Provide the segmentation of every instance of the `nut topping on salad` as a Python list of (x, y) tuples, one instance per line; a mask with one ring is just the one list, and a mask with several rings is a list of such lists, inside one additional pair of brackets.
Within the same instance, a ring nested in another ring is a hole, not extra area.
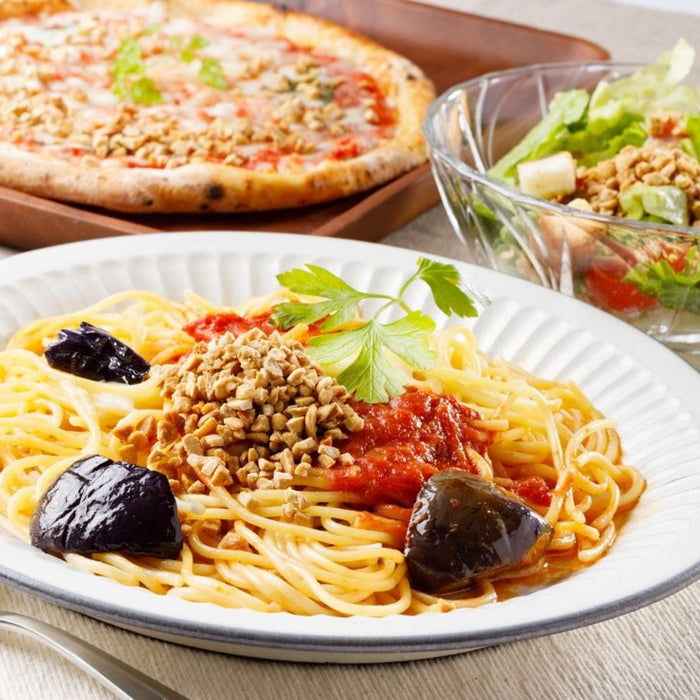
[[(667, 205), (663, 212), (655, 211), (657, 215), (665, 216), (671, 224), (700, 226), (700, 162), (686, 153), (678, 143), (654, 139), (647, 142), (642, 147), (626, 146), (613, 158), (604, 160), (589, 168), (579, 167), (576, 175), (578, 185), (573, 198), (586, 200), (595, 212), (613, 216), (624, 217), (636, 212), (635, 207), (640, 207), (639, 215), (631, 218), (644, 218), (645, 205), (643, 195), (650, 188), (654, 188), (661, 206)], [(654, 205), (647, 202), (646, 206), (649, 210)], [(568, 197), (560, 200), (568, 203)]]

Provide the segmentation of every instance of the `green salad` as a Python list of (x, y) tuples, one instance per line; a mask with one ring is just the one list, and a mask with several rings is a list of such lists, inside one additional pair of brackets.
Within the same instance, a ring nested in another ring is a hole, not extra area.
[(547, 249), (553, 243), (561, 248), (561, 237), (566, 235), (578, 281), (589, 300), (611, 311), (641, 313), (659, 305), (700, 314), (700, 255), (692, 233), (670, 231), (664, 227), (699, 227), (696, 241), (700, 242), (700, 89), (682, 83), (693, 67), (695, 50), (683, 39), (654, 63), (622, 78), (598, 83), (592, 91), (573, 89), (555, 94), (544, 118), (488, 170), (489, 176), (529, 195), (570, 206), (576, 209), (626, 219), (650, 222), (650, 231), (634, 235), (634, 229), (601, 225), (563, 224), (545, 216), (539, 221)]

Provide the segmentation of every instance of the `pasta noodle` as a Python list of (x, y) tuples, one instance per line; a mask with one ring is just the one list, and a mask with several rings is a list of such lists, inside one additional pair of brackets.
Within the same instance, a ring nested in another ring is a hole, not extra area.
[[(402, 538), (407, 510), (387, 504), (370, 511), (361, 494), (332, 490), (321, 469), (312, 468), (283, 488), (235, 489), (218, 486), (202, 492), (176, 494), (185, 543), (177, 561), (109, 553), (88, 556), (72, 553), (62, 555), (68, 563), (88, 572), (170, 596), (266, 612), (283, 611), (304, 615), (326, 614), (378, 616), (446, 610), (492, 602), (520, 583), (546, 580), (562, 561), (564, 571), (596, 561), (613, 544), (622, 513), (635, 505), (645, 487), (640, 473), (622, 462), (622, 449), (612, 421), (603, 418), (573, 383), (541, 380), (510, 364), (483, 355), (469, 330), (458, 326), (434, 335), (435, 369), (414, 371), (412, 383), (419, 388), (453, 396), (481, 415), (474, 427), (493, 436), (486, 455), (471, 454), (481, 476), (518, 493), (518, 485), (535, 476), (552, 485), (550, 504), (532, 504), (555, 530), (546, 555), (532, 566), (504, 574), (505, 580), (482, 580), (465, 596), (445, 599), (412, 590), (407, 577)], [(125, 453), (118, 426), (135, 425), (147, 418), (162, 419), (165, 409), (157, 371), (140, 384), (99, 383), (52, 369), (41, 355), (46, 341), (55, 337), (59, 329), (86, 321), (115, 335), (154, 365), (166, 365), (187, 354), (195, 343), (182, 326), (206, 314), (233, 311), (247, 317), (265, 312), (281, 297), (277, 294), (251, 301), (234, 309), (223, 309), (193, 294), (177, 304), (145, 291), (120, 293), (78, 313), (37, 321), (19, 330), (0, 357), (0, 518), (3, 525), (28, 542), (30, 520), (39, 499), (53, 481), (78, 458), (96, 453), (117, 461)], [(303, 494), (303, 520), (289, 518), (290, 488)], [(296, 326), (286, 335), (301, 338), (306, 329)]]

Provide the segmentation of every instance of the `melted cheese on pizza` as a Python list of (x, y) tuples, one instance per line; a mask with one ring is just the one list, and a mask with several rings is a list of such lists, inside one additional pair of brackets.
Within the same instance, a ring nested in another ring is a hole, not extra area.
[(306, 172), (327, 160), (345, 160), (368, 152), (393, 134), (395, 121), (394, 107), (365, 68), (350, 61), (296, 45), (264, 28), (239, 30), (178, 17), (164, 16), (155, 5), (140, 13), (98, 12), (68, 12), (0, 23), (0, 139), (25, 149), (50, 151), (54, 155), (71, 159), (79, 158), (86, 166), (172, 168), (193, 162), (217, 162), (263, 172)]

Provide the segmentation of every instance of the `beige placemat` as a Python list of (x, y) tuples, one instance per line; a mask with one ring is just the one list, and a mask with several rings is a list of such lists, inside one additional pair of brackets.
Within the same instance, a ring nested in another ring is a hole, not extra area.
[[(194, 700), (217, 698), (288, 700), (326, 698), (333, 700), (403, 699), (526, 698), (569, 698), (635, 700), (639, 698), (700, 698), (700, 582), (670, 597), (620, 618), (560, 634), (436, 660), (373, 666), (305, 665), (252, 660), (199, 651), (156, 641), (109, 626), (0, 585), (0, 607), (33, 615), (70, 631), (177, 689)], [(597, 0), (435, 0), (439, 4), (582, 36), (606, 46), (615, 59), (649, 61), (683, 35), (692, 40), (700, 35), (700, 19)], [(102, 687), (55, 654), (26, 638), (0, 630), (0, 700), (112, 698)], [(463, 253), (442, 212), (437, 208), (389, 237), (385, 242), (463, 259)]]

